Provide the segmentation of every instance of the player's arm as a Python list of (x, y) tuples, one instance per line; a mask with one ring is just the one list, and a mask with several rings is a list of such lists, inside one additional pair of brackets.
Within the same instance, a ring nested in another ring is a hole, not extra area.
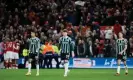
[(13, 45), (13, 49), (16, 49), (16, 47), (14, 43)]
[(18, 51), (20, 48), (20, 44), (18, 42), (16, 48)]
[(61, 42), (62, 38), (63, 37), (59, 38), (59, 51), (61, 47)]
[(36, 52), (39, 53), (40, 47), (40, 40), (38, 38), (37, 42), (36, 46), (37, 44), (37, 47)]
[[(16, 43), (14, 44), (13, 43), (13, 48), (17, 50), (19, 49), (19, 47), (18, 43)], [(16, 44), (16, 47), (15, 45)]]
[(130, 47), (131, 46), (133, 46), (131, 37), (129, 40)]
[(118, 54), (118, 40), (116, 40), (116, 54)]

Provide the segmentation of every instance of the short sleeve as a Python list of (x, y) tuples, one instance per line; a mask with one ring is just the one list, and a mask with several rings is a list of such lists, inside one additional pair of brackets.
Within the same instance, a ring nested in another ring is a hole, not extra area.
[(124, 39), (125, 43), (126, 46), (128, 42), (127, 39)]

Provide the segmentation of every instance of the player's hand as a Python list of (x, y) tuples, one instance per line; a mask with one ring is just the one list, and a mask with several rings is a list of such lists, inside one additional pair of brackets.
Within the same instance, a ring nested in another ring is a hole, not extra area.
[(72, 56), (74, 59), (75, 56), (74, 51), (72, 51)]

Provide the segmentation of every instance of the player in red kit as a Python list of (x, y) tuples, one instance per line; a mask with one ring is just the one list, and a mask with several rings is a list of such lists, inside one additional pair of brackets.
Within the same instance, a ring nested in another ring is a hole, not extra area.
[(19, 69), (18, 68), (17, 60), (19, 59), (19, 53), (20, 45), (18, 40), (17, 38), (13, 44), (13, 55), (12, 56), (14, 61), (13, 66), (15, 69)]
[(12, 65), (12, 60), (13, 46), (13, 41), (12, 43), (8, 37), (4, 44), (4, 56), (5, 64), (5, 68), (8, 69), (8, 68), (11, 69)]
[(4, 46), (4, 64), (6, 69), (8, 69), (8, 64), (7, 53), (6, 55), (7, 51), (7, 44), (8, 40), (7, 43), (5, 39)]
[(6, 43), (6, 60), (8, 65), (6, 66), (9, 67), (10, 70), (12, 67), (12, 62), (13, 56), (12, 58), (13, 52), (13, 42), (9, 39)]
[(6, 70), (8, 67), (8, 61), (6, 55), (6, 49), (7, 45), (5, 41), (4, 44), (4, 63)]

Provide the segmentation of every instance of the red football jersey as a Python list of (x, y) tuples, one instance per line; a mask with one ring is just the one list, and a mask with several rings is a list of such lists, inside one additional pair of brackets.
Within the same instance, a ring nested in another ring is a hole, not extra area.
[(20, 45), (19, 43), (14, 42), (13, 44), (13, 48), (14, 52), (19, 53)]
[(13, 42), (6, 42), (6, 51), (13, 51)]

